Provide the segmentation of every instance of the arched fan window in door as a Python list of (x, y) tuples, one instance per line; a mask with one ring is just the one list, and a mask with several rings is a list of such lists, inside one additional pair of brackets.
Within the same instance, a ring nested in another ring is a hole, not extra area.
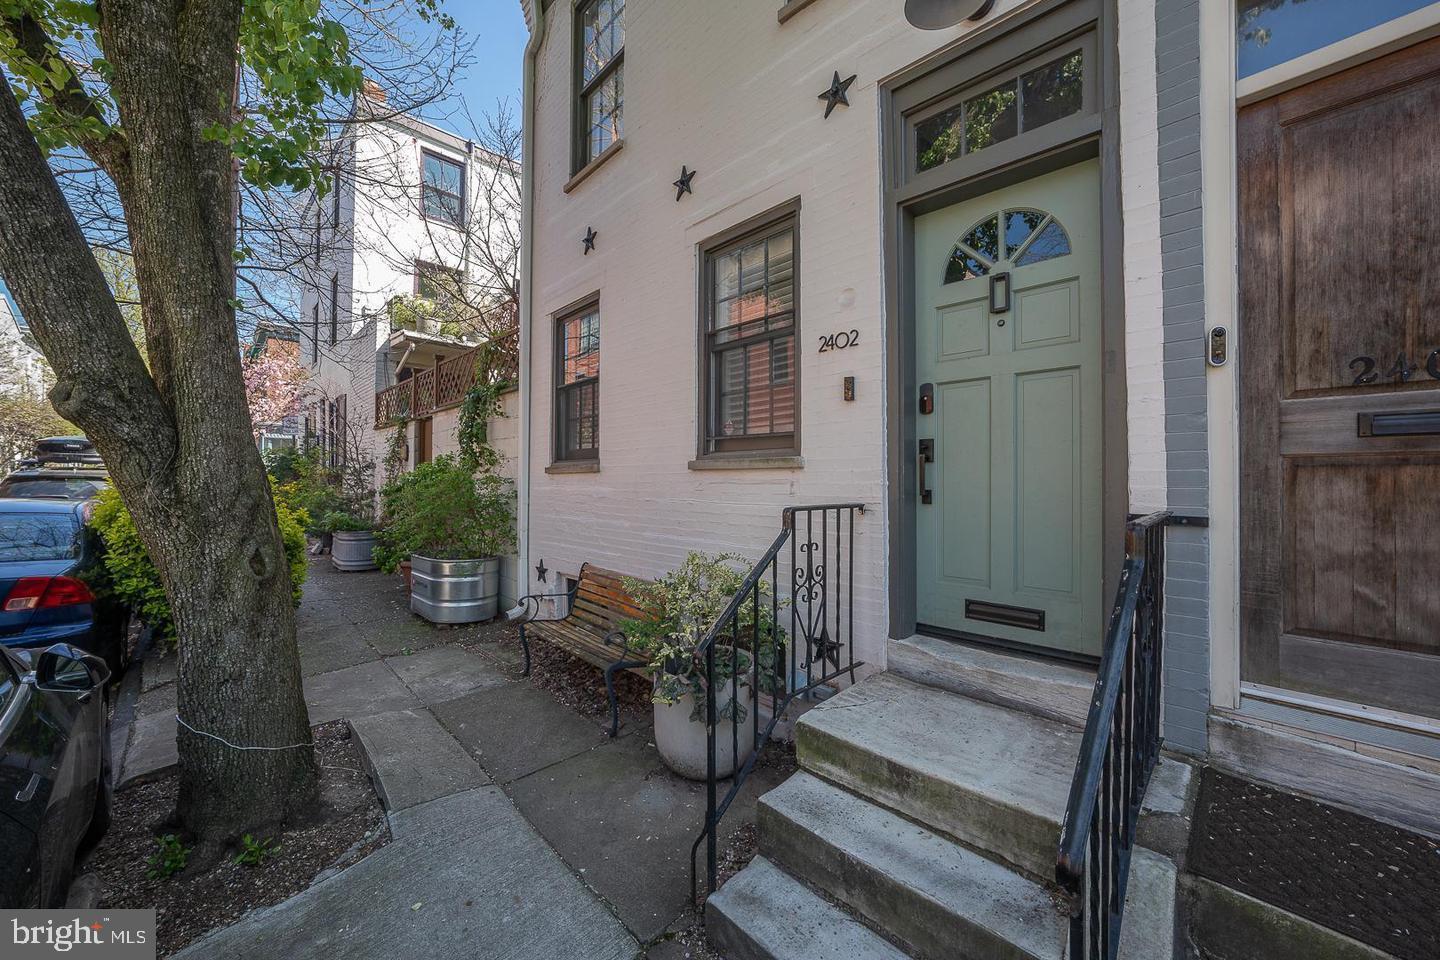
[(1013, 269), (1068, 255), (1071, 251), (1070, 239), (1062, 225), (1051, 215), (1035, 209), (1015, 209), (989, 216), (972, 226), (954, 247), (947, 263), (944, 282), (948, 284), (988, 275), (998, 262), (1006, 261)]

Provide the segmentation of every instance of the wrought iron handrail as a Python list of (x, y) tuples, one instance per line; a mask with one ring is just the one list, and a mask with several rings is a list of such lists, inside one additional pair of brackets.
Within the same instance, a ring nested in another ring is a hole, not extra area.
[(1162, 510), (1127, 525), (1125, 558), (1062, 827), (1055, 877), (1070, 899), (1069, 959), (1076, 960), (1113, 960), (1118, 952), (1131, 856), (1141, 805), (1161, 747), (1160, 714), (1163, 671), (1163, 628), (1165, 575), (1164, 538), (1171, 512)]
[[(861, 663), (854, 659), (853, 609), (854, 529), (856, 513), (864, 515), (864, 503), (842, 503), (784, 508), (781, 532), (747, 574), (738, 591), (695, 646), (694, 661), (704, 677), (707, 748), (706, 819), (691, 849), (691, 900), (698, 898), (697, 854), (705, 843), (708, 892), (718, 886), (718, 824), (755, 766), (762, 751), (791, 702), (848, 673), (852, 682)], [(769, 721), (762, 727), (757, 717), (762, 693), (770, 697)], [(789, 568), (782, 597), (781, 558), (786, 544), (790, 546)], [(720, 776), (720, 750), (728, 744), (728, 771)], [(722, 798), (718, 783), (727, 777), (731, 783)], [(789, 630), (782, 625), (782, 609), (788, 609)], [(749, 683), (749, 706), (739, 688)], [(742, 753), (742, 728), (748, 726), (746, 748)], [(762, 671), (762, 655), (768, 652), (771, 660)], [(728, 703), (717, 707), (717, 701), (727, 696)]]

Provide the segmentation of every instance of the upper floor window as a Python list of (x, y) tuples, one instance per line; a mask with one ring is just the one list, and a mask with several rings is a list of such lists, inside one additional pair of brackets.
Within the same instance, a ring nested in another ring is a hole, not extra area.
[(1236, 19), (1237, 35), (1237, 76), (1243, 78), (1302, 56), (1431, 5), (1436, 0), (1369, 0), (1363, 4), (1349, 0), (1239, 0)]
[(798, 306), (796, 300), (796, 217), (791, 213), (733, 241), (725, 241), (705, 252), (706, 297), (703, 372), (705, 384), (705, 453), (749, 451), (788, 454), (798, 451), (796, 341)]
[(330, 287), (329, 339), (330, 344), (335, 344), (337, 340), (338, 326), (339, 274), (332, 275)]
[(596, 158), (623, 136), (623, 92), (624, 0), (587, 0), (577, 8), (578, 27), (577, 112), (579, 123), (576, 170)]
[(463, 223), (465, 201), (464, 164), (427, 151), (422, 154), (423, 177), (422, 184), (422, 210), (425, 218), (459, 226)]
[(594, 459), (598, 457), (598, 402), (600, 319), (598, 304), (594, 303), (560, 319), (557, 328), (556, 459), (560, 461)]

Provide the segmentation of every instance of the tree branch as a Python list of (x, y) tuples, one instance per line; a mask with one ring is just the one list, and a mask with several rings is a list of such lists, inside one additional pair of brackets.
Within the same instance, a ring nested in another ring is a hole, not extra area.
[(50, 397), (59, 414), (81, 426), (94, 439), (113, 470), (135, 470), (150, 479), (170, 461), (176, 441), (173, 420), (145, 366), (83, 234), (43, 156), (8, 83), (0, 82), (0, 223), (0, 270), (58, 378)]

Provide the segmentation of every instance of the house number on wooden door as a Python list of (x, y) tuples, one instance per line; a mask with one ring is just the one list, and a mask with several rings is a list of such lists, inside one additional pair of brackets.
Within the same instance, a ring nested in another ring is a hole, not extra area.
[[(1349, 369), (1358, 372), (1352, 382), (1352, 386), (1362, 386), (1376, 383), (1382, 375), (1378, 370), (1378, 364), (1375, 358), (1367, 355), (1362, 355), (1351, 360), (1348, 365)], [(1408, 382), (1418, 368), (1417, 364), (1408, 363), (1407, 353), (1402, 351), (1396, 358), (1394, 364), (1382, 374), (1401, 383)], [(1440, 380), (1440, 347), (1429, 353), (1425, 366), (1426, 371), (1431, 378)]]

